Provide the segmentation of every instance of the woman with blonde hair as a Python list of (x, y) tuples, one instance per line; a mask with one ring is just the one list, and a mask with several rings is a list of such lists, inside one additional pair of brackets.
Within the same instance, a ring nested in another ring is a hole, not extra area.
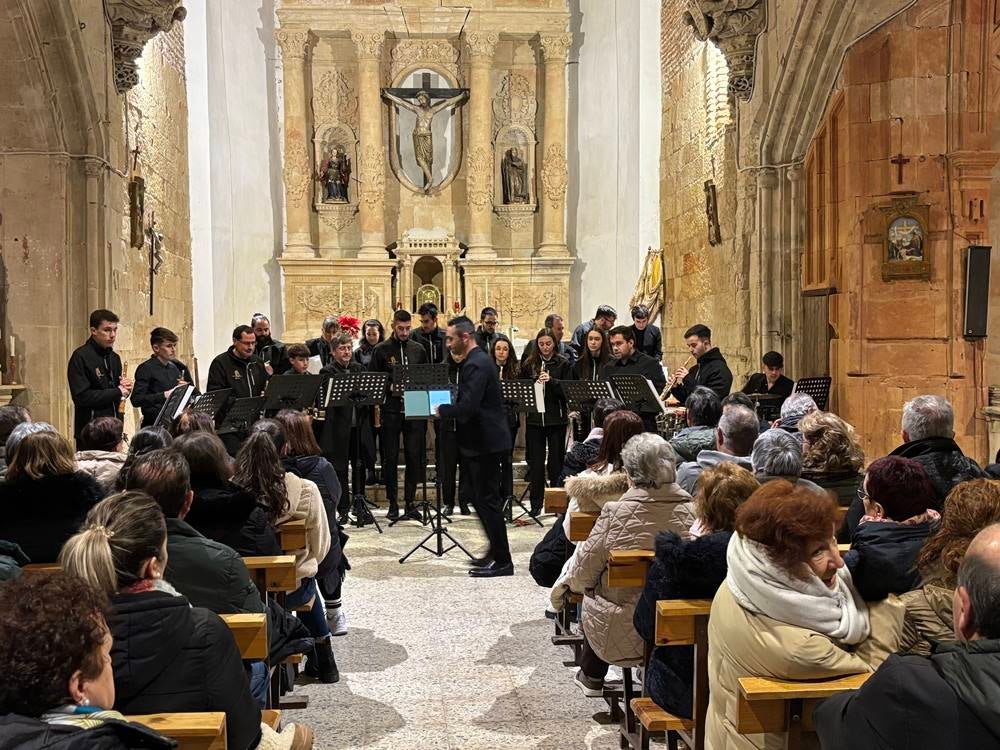
[(111, 658), (115, 684), (114, 708), (125, 714), (185, 711), (225, 711), (228, 747), (237, 748), (283, 748), (306, 750), (312, 746), (312, 730), (300, 725), (289, 725), (279, 735), (262, 722), (233, 636), (219, 616), (203, 608), (194, 607), (163, 579), (167, 563), (167, 524), (157, 503), (146, 493), (131, 491), (113, 495), (92, 508), (81, 531), (67, 541), (58, 559), (64, 568), (104, 593), (111, 601), (110, 625), (112, 637)]
[[(49, 563), (55, 560), (63, 543), (77, 530), (89, 510), (105, 496), (105, 491), (93, 476), (77, 469), (73, 451), (68, 440), (53, 430), (32, 431), (19, 441), (15, 450), (8, 455), (8, 467), (5, 480), (0, 483), (0, 504), (4, 517), (1, 535), (5, 540), (19, 544), (32, 563)], [(33, 428), (45, 423), (33, 423)]]
[(802, 477), (808, 479), (822, 488), (833, 492), (841, 506), (850, 506), (854, 500), (863, 477), (861, 473), (865, 457), (852, 426), (834, 413), (816, 410), (805, 415), (799, 423), (798, 428), (803, 440)]

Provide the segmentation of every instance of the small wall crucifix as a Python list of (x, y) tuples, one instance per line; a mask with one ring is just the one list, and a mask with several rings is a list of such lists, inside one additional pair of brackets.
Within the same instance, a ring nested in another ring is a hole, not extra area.
[(149, 313), (152, 317), (154, 310), (154, 284), (155, 276), (158, 272), (162, 264), (164, 259), (160, 251), (163, 243), (163, 235), (156, 230), (155, 210), (151, 212), (149, 227), (146, 232), (149, 238), (150, 251), (149, 252)]
[(899, 140), (900, 148), (898, 153), (890, 159), (890, 163), (896, 165), (897, 169), (897, 185), (903, 185), (903, 167), (911, 161), (908, 157), (907, 159), (902, 152), (902, 135), (903, 117), (897, 117), (893, 120), (899, 122)]

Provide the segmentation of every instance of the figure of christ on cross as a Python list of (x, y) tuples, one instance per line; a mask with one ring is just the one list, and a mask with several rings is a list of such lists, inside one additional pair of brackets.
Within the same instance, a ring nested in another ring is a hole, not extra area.
[[(438, 112), (459, 105), (468, 98), (468, 89), (440, 88), (431, 87), (430, 73), (423, 73), (421, 88), (382, 88), (383, 97), (397, 106), (415, 113), (416, 121), (412, 134), (415, 159), (423, 175), (423, 192), (428, 193), (433, 185), (433, 136), (431, 127), (433, 119)], [(440, 100), (435, 104), (431, 104), (434, 99)]]

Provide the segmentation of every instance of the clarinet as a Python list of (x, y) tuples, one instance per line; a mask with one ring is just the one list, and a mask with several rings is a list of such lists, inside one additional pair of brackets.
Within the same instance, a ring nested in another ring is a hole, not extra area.
[[(119, 418), (124, 421), (127, 397), (123, 396), (122, 400), (120, 400), (117, 407)], [(128, 368), (127, 363), (122, 363), (122, 371), (120, 375), (119, 384), (120, 386), (121, 379), (127, 376), (127, 370)]]

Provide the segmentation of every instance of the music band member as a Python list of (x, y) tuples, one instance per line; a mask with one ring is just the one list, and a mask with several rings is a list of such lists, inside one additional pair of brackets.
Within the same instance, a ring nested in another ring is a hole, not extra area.
[(296, 343), (285, 347), (285, 351), (290, 367), (286, 374), (307, 374), (311, 355), (309, 348), (305, 345)]
[[(337, 507), (340, 523), (345, 526), (349, 521), (352, 494), (363, 494), (366, 477), (363, 455), (373, 451), (370, 439), (369, 408), (365, 406), (355, 407), (351, 404), (330, 404), (326, 409), (319, 442), (323, 454), (335, 469), (342, 490)], [(353, 341), (350, 335), (342, 332), (331, 337), (330, 345), (332, 356), (330, 363), (321, 369), (321, 374), (328, 377), (365, 371), (363, 367), (353, 359)], [(347, 484), (350, 469), (351, 485)]]
[(525, 453), (527, 462), (530, 490), (530, 516), (535, 517), (542, 512), (546, 476), (551, 486), (556, 486), (562, 467), (565, 450), (565, 435), (568, 416), (566, 402), (559, 382), (571, 379), (571, 369), (567, 360), (556, 352), (556, 342), (551, 330), (541, 328), (535, 337), (535, 347), (522, 361), (520, 378), (535, 381), (544, 387), (544, 414), (533, 410), (526, 415)]
[[(177, 335), (169, 329), (162, 327), (156, 327), (150, 332), (151, 357), (136, 368), (135, 383), (131, 396), (132, 405), (141, 409), (142, 415), (141, 427), (151, 426), (154, 422), (165, 402), (175, 388), (182, 385), (196, 385), (189, 369), (185, 364), (176, 359)], [(197, 390), (191, 395), (197, 395)]]
[[(414, 504), (417, 485), (422, 479), (426, 463), (425, 450), (425, 436), (426, 426), (422, 420), (404, 420), (402, 397), (393, 393), (391, 387), (385, 403), (381, 408), (380, 452), (383, 480), (389, 505), (387, 517), (391, 520), (399, 518), (397, 473), (400, 442), (402, 436), (405, 462), (404, 489), (405, 517), (420, 520), (420, 515)], [(411, 339), (412, 318), (408, 311), (400, 309), (393, 314), (391, 337), (375, 347), (369, 370), (388, 373), (391, 377), (395, 365), (414, 365), (427, 363), (426, 352), (422, 346)]]
[(252, 318), (251, 325), (255, 338), (255, 348), (254, 353), (264, 366), (268, 378), (273, 375), (286, 373), (291, 368), (285, 350), (285, 344), (271, 336), (269, 319), (261, 313), (255, 313)]
[[(511, 436), (508, 448), (501, 461), (501, 498), (505, 501), (514, 496), (513, 469), (513, 453), (520, 426), (519, 414), (509, 405), (505, 404), (504, 408)], [(519, 378), (520, 366), (513, 345), (506, 336), (501, 336), (494, 343), (490, 353), (497, 369), (498, 377), (501, 381), (506, 380), (515, 380)]]
[[(469, 502), (470, 497), (468, 475), (468, 470), (460, 452), (455, 419), (438, 418), (434, 420), (436, 435), (436, 459), (437, 475), (440, 482), (443, 514), (449, 517), (454, 513), (456, 490), (456, 478), (458, 478), (458, 494), (461, 515), (470, 515)], [(462, 356), (449, 351), (446, 361), (449, 371), (449, 382), (457, 385), (459, 368)]]
[(729, 394), (732, 386), (733, 376), (724, 358), (718, 348), (713, 346), (711, 340), (711, 330), (703, 324), (696, 324), (687, 330), (684, 335), (685, 343), (691, 355), (697, 362), (689, 369), (682, 366), (675, 371), (672, 377), (680, 382), (673, 386), (670, 393), (683, 404), (696, 386), (704, 386), (710, 388), (722, 399)]
[(659, 361), (662, 359), (662, 335), (659, 327), (649, 322), (650, 316), (650, 310), (646, 305), (638, 304), (631, 308), (631, 316), (633, 320), (632, 329), (635, 336), (636, 350), (649, 356)]
[(484, 350), (488, 352), (499, 335), (501, 335), (497, 330), (499, 321), (497, 309), (490, 307), (485, 307), (481, 310), (480, 319), (480, 323), (474, 334), (477, 345)]
[[(634, 334), (631, 326), (622, 326), (613, 327), (608, 334), (613, 358), (602, 370), (603, 379), (608, 380), (615, 375), (639, 375), (651, 381), (658, 395), (666, 387), (666, 379), (659, 361), (636, 350)], [(656, 432), (656, 416), (659, 411), (637, 411), (643, 420), (645, 431)]]
[(607, 333), (614, 327), (617, 319), (617, 313), (615, 309), (609, 305), (603, 304), (597, 308), (594, 318), (579, 325), (575, 328), (570, 344), (579, 355), (585, 346), (586, 334), (595, 327), (600, 327)]
[[(256, 338), (252, 328), (246, 325), (240, 325), (235, 328), (232, 334), (233, 345), (226, 351), (216, 356), (210, 365), (206, 387), (208, 392), (228, 388), (232, 389), (228, 400), (230, 404), (238, 398), (257, 397), (263, 393), (268, 377), (264, 366), (255, 355)], [(235, 455), (244, 436), (231, 433), (220, 435), (231, 455)]]
[(463, 468), (467, 471), (478, 514), (489, 542), (489, 554), (474, 561), (468, 575), (475, 577), (511, 576), (514, 572), (503, 514), (503, 502), (500, 496), (501, 461), (511, 442), (496, 369), (490, 356), (475, 342), (473, 322), (463, 315), (449, 320), (446, 343), (456, 358), (461, 358), (458, 377), (458, 393), (454, 404), (438, 406), (438, 415), (444, 419), (455, 419), (459, 449), (466, 459)]
[[(561, 355), (566, 358), (571, 366), (575, 365), (578, 355), (575, 349), (568, 343), (563, 340), (565, 328), (564, 321), (562, 317), (554, 312), (546, 316), (544, 323), (544, 328), (551, 330), (556, 341), (557, 346), (556, 351)], [(527, 342), (522, 353), (522, 360), (528, 357), (534, 347), (534, 339)]]
[(328, 316), (324, 318), (321, 327), (321, 336), (316, 338), (309, 339), (304, 343), (308, 349), (311, 356), (319, 356), (322, 368), (326, 366), (332, 361), (331, 342), (335, 334), (340, 333), (340, 328), (339, 319), (335, 316)]
[(445, 361), (447, 353), (445, 330), (438, 328), (437, 322), (439, 313), (437, 307), (432, 303), (424, 303), (419, 308), (417, 312), (420, 319), (420, 327), (413, 332), (412, 338), (424, 348), (428, 357), (427, 361), (432, 364), (437, 364)]
[(67, 379), (74, 407), (74, 438), (78, 439), (83, 427), (93, 419), (103, 416), (122, 417), (118, 410), (120, 402), (128, 398), (134, 385), (133, 380), (123, 375), (123, 368), (120, 356), (112, 349), (117, 338), (119, 317), (109, 310), (99, 309), (91, 313), (89, 322), (90, 338), (73, 352), (68, 362)]
[(761, 372), (751, 375), (741, 392), (748, 394), (766, 394), (780, 397), (780, 400), (775, 400), (769, 404), (779, 409), (785, 398), (792, 394), (795, 382), (784, 375), (783, 355), (775, 351), (770, 351), (763, 355)]

